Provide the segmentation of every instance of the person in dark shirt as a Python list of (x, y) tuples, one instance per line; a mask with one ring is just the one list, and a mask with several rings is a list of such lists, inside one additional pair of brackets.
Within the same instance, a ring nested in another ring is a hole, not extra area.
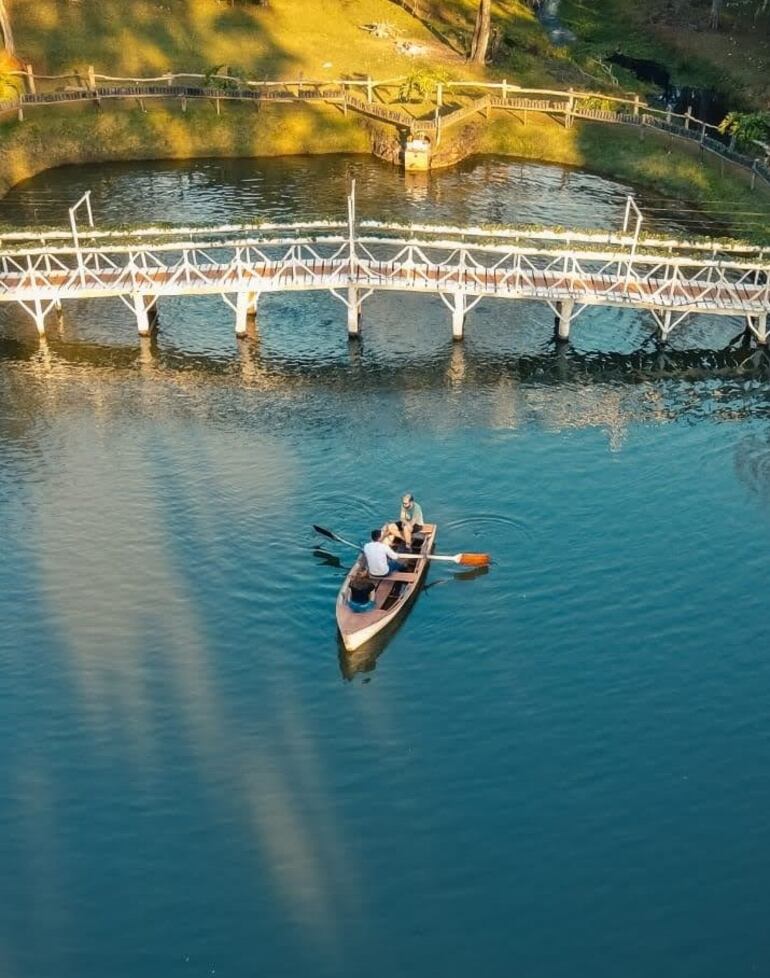
[(351, 605), (361, 607), (368, 606), (372, 599), (373, 593), (375, 589), (375, 584), (370, 578), (368, 572), (364, 569), (359, 567), (351, 577), (349, 585), (350, 589), (350, 596), (349, 600)]

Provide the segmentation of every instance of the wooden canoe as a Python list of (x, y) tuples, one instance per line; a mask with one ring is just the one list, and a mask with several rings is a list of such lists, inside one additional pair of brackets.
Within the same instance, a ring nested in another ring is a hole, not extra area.
[[(337, 597), (336, 612), (337, 625), (345, 648), (349, 653), (357, 650), (405, 613), (421, 587), (430, 561), (423, 559), (404, 561), (407, 570), (392, 573), (378, 581), (373, 596), (374, 607), (366, 611), (354, 611), (349, 604), (349, 581), (354, 572), (365, 563), (362, 554), (348, 573)], [(421, 532), (424, 537), (420, 553), (428, 554), (433, 552), (437, 529), (435, 524), (425, 524)]]

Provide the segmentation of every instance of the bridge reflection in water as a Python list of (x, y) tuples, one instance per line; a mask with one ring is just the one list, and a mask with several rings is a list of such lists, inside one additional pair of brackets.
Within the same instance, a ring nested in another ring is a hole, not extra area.
[(765, 347), (752, 348), (743, 334), (739, 342), (717, 350), (676, 349), (655, 343), (629, 353), (584, 351), (553, 341), (546, 349), (522, 355), (475, 350), (459, 344), (402, 360), (395, 371), (390, 363), (366, 358), (359, 343), (350, 343), (347, 363), (264, 356), (258, 335), (239, 343), (236, 356), (228, 358), (182, 350), (149, 336), (137, 347), (66, 341), (49, 336), (30, 342), (16, 338), (0, 340), (0, 363), (16, 369), (6, 371), (6, 394), (12, 398), (15, 383), (30, 408), (26, 378), (44, 381), (46, 408), (56, 403), (58, 390), (66, 397), (75, 383), (86, 398), (105, 386), (131, 387), (132, 383), (154, 381), (159, 395), (146, 399), (147, 409), (170, 390), (195, 394), (196, 410), (206, 412), (206, 389), (269, 393), (277, 404), (289, 402), (300, 415), (320, 393), (335, 397), (364, 385), (372, 391), (401, 398), (406, 405), (421, 393), (446, 391), (449, 395), (434, 413), (419, 401), (420, 424), (430, 429), (475, 421), (491, 427), (514, 428), (534, 422), (550, 429), (597, 427), (606, 431), (612, 445), (620, 445), (627, 426), (635, 422), (667, 422), (684, 416), (729, 418), (764, 417), (770, 412), (770, 354)]

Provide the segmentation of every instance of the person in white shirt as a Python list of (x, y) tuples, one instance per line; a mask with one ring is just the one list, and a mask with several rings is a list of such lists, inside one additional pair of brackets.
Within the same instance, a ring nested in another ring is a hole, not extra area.
[(381, 542), (381, 530), (376, 529), (371, 532), (371, 541), (364, 546), (363, 550), (369, 575), (374, 578), (381, 578), (386, 576), (392, 571), (402, 570), (402, 567), (398, 560), (398, 554), (389, 546)]

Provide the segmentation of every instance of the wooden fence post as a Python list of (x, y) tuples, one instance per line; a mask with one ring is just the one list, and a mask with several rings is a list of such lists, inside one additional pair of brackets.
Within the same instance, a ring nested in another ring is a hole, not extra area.
[(507, 80), (503, 78), (501, 92), (503, 100), (507, 100), (508, 96), (507, 87)]
[(370, 105), (373, 101), (373, 85), (371, 76), (367, 74), (367, 101)]
[(685, 129), (689, 131), (690, 122), (692, 118), (692, 107), (689, 105), (687, 111), (685, 115)]
[(708, 125), (704, 122), (703, 121), (702, 126), (700, 141), (701, 145), (703, 145), (705, 141), (706, 137), (706, 125)]
[(443, 106), (443, 83), (439, 82), (436, 87), (436, 104), (439, 109)]
[(633, 113), (635, 117), (639, 117), (640, 107), (640, 96), (636, 93), (634, 101)]
[(33, 68), (31, 64), (27, 63), (25, 66), (26, 76), (26, 80), (29, 94), (34, 95), (36, 94), (36, 86)]
[(88, 85), (91, 91), (94, 91), (96, 87), (95, 73), (93, 65), (88, 65)]

